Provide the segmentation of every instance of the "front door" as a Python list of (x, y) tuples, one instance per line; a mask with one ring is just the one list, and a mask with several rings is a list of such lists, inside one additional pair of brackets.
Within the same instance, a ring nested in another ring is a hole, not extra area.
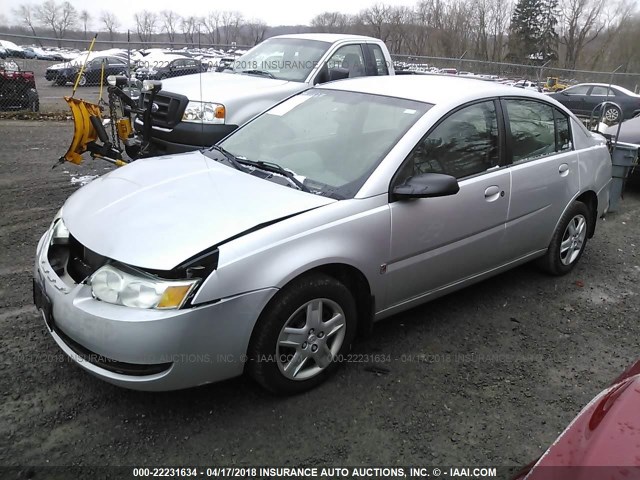
[(509, 168), (501, 166), (501, 133), (495, 101), (489, 100), (464, 107), (450, 114), (419, 142), (396, 175), (392, 187), (413, 175), (432, 172), (453, 175), (459, 180), (460, 190), (457, 194), (446, 197), (395, 201), (390, 205), (392, 230), (391, 239), (391, 258), (387, 265), (388, 307), (412, 300), (430, 292), (491, 269), (503, 262), (504, 231), (511, 191)]

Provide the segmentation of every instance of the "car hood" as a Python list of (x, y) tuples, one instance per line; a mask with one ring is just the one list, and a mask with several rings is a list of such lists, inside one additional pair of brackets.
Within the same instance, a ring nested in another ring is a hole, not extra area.
[(225, 104), (240, 98), (245, 98), (249, 96), (264, 95), (265, 91), (280, 91), (293, 93), (300, 90), (300, 83), (274, 79), (255, 75), (212, 72), (188, 75), (164, 80), (162, 90), (186, 95), (191, 100), (217, 102)]
[[(620, 126), (620, 132), (618, 137), (618, 141), (623, 142), (636, 144), (640, 144), (640, 117), (635, 117), (623, 122)], [(618, 132), (619, 125), (614, 125), (609, 127), (604, 132), (616, 136)]]
[(336, 200), (304, 192), (252, 176), (204, 156), (201, 152), (190, 152), (185, 154), (140, 160), (98, 178), (76, 192), (64, 204), (62, 217), (71, 234), (85, 247), (101, 255), (131, 265), (154, 270), (169, 270), (186, 260), (210, 247), (262, 225), (337, 201)]
[(599, 471), (601, 478), (622, 479), (629, 478), (629, 467), (638, 465), (640, 444), (638, 437), (640, 433), (640, 419), (637, 414), (640, 403), (640, 375), (636, 374), (620, 381), (601, 393), (592, 400), (572, 422), (540, 459), (525, 478), (529, 480), (554, 480), (562, 478), (571, 478), (575, 480), (584, 480), (591, 479), (596, 471), (592, 467), (606, 467)]

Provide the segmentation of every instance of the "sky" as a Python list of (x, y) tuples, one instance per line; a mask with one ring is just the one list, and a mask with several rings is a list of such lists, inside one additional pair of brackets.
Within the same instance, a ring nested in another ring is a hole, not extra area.
[[(418, 1), (404, 0), (331, 0), (312, 1), (306, 0), (243, 0), (220, 1), (138, 0), (106, 0), (95, 2), (88, 2), (84, 0), (69, 0), (78, 10), (87, 9), (93, 16), (96, 23), (102, 9), (109, 10), (117, 14), (122, 25), (121, 29), (134, 28), (133, 14), (138, 11), (149, 10), (159, 12), (163, 10), (174, 10), (182, 16), (201, 16), (210, 11), (232, 10), (241, 12), (247, 20), (254, 18), (262, 20), (271, 26), (284, 25), (308, 24), (315, 15), (327, 11), (337, 11), (349, 14), (353, 14), (376, 3), (384, 3), (390, 5), (414, 5)], [(0, 13), (12, 19), (11, 10), (22, 3), (40, 4), (44, 0), (0, 0)]]

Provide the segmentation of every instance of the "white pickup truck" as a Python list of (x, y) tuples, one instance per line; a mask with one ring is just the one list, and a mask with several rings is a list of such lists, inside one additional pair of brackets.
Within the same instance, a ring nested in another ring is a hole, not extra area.
[[(225, 71), (188, 75), (163, 81), (162, 90), (155, 95), (152, 106), (152, 124), (149, 154), (178, 153), (212, 145), (261, 112), (288, 97), (317, 84), (349, 77), (395, 75), (390, 55), (384, 43), (379, 39), (355, 35), (318, 33), (283, 35), (270, 38), (256, 46), (240, 57)], [(142, 133), (144, 124), (142, 118), (135, 119), (135, 129)], [(150, 94), (143, 96), (143, 103), (148, 106)]]

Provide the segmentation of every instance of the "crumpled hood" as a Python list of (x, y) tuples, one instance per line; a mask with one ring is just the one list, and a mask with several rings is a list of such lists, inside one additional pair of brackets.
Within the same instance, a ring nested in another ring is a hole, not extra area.
[(282, 99), (288, 94), (292, 94), (300, 90), (304, 84), (255, 75), (214, 72), (208, 72), (201, 74), (187, 75), (164, 80), (162, 88), (163, 91), (180, 93), (187, 96), (190, 100), (216, 102), (225, 104), (250, 96), (263, 96), (265, 91), (282, 92)]
[(76, 192), (68, 199), (63, 208), (63, 219), (71, 234), (84, 246), (104, 256), (130, 265), (157, 270), (169, 270), (191, 257), (210, 247), (259, 225), (334, 202), (335, 200), (286, 187), (236, 170), (209, 158), (197, 151), (184, 154), (140, 160), (98, 178)]

